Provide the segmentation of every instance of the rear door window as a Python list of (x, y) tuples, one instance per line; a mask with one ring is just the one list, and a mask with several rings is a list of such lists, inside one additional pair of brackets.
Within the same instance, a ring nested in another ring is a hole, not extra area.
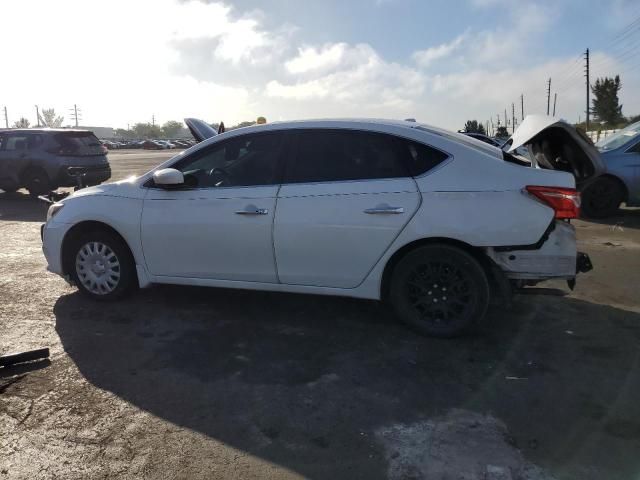
[(345, 130), (318, 129), (299, 132), (296, 140), (297, 146), (296, 151), (287, 168), (286, 183), (309, 183), (408, 177), (409, 172), (402, 158), (402, 153), (393, 136), (372, 132)]
[(5, 151), (25, 150), (27, 146), (27, 135), (9, 135), (6, 137), (6, 141), (3, 146)]

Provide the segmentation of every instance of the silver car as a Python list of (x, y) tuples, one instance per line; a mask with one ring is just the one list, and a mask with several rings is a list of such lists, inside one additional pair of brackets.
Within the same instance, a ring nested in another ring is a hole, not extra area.
[(582, 200), (584, 211), (593, 217), (602, 217), (614, 214), (623, 201), (628, 206), (640, 206), (640, 121), (628, 126), (616, 133), (598, 142), (596, 146), (601, 153), (601, 157), (606, 169), (603, 175), (584, 192)]

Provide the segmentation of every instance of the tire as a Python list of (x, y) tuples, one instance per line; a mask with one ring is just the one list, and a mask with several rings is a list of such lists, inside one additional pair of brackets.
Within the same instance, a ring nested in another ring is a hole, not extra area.
[(32, 196), (43, 195), (51, 190), (49, 178), (44, 170), (40, 169), (29, 169), (22, 175), (22, 183)]
[(67, 251), (66, 268), (76, 286), (82, 294), (95, 300), (105, 301), (116, 300), (133, 291), (137, 286), (137, 278), (134, 259), (128, 247), (120, 237), (111, 232), (103, 230), (99, 230), (84, 233), (73, 239), (72, 243)]
[(584, 216), (588, 218), (601, 218), (611, 216), (616, 213), (624, 199), (624, 188), (618, 180), (610, 177), (603, 177), (588, 185), (581, 194), (581, 210)]
[(389, 299), (399, 319), (422, 334), (437, 337), (455, 337), (471, 331), (484, 319), (489, 303), (490, 291), (488, 279), (483, 267), (471, 255), (459, 248), (447, 245), (429, 245), (410, 251), (396, 264), (391, 277)]

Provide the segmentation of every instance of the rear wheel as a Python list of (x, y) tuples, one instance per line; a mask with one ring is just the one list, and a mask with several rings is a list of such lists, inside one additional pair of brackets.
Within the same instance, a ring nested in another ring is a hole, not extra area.
[(405, 255), (396, 265), (392, 274), (389, 297), (396, 312), (401, 320), (423, 334), (439, 337), (452, 337), (468, 332), (482, 320), (488, 307), (490, 295), (488, 279), (483, 268), (471, 255), (459, 248), (447, 245), (431, 245), (418, 248)]
[(23, 174), (22, 182), (31, 195), (34, 196), (42, 195), (50, 191), (50, 184), (49, 179), (45, 171), (41, 169), (29, 169)]
[(133, 290), (136, 285), (135, 263), (127, 245), (116, 235), (107, 231), (94, 231), (82, 234), (75, 238), (68, 251), (67, 266), (68, 271), (81, 293), (96, 300), (113, 300), (119, 298)]
[(581, 210), (586, 217), (597, 218), (601, 218), (613, 215), (617, 212), (624, 198), (624, 192), (623, 187), (620, 182), (610, 177), (602, 177), (586, 187), (581, 194)]

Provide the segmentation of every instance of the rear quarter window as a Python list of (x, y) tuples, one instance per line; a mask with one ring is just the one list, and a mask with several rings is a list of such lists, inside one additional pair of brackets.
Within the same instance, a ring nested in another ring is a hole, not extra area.
[(399, 140), (406, 159), (409, 170), (412, 176), (419, 176), (431, 170), (446, 160), (450, 155), (442, 151), (418, 142), (406, 140)]

